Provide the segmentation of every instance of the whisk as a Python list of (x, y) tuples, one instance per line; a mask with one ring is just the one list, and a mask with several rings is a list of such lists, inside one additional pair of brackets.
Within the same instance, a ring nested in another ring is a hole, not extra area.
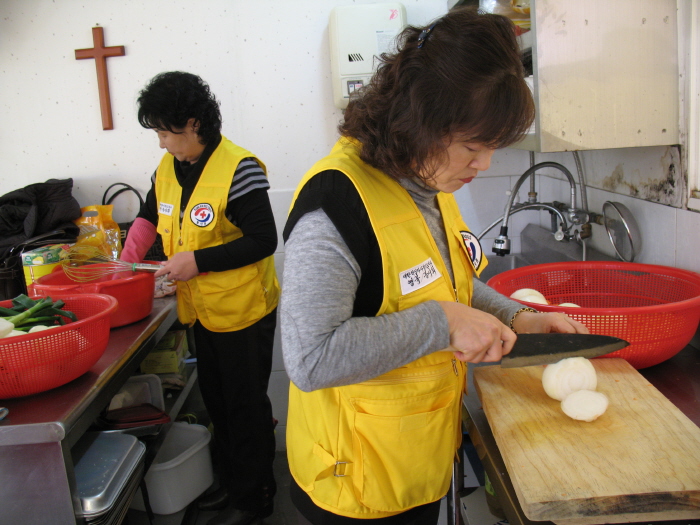
[(65, 256), (61, 261), (64, 272), (69, 278), (75, 281), (82, 282), (97, 280), (108, 275), (128, 271), (144, 271), (155, 272), (163, 267), (158, 263), (131, 263), (108, 256), (96, 247), (85, 245), (73, 245), (67, 251)]

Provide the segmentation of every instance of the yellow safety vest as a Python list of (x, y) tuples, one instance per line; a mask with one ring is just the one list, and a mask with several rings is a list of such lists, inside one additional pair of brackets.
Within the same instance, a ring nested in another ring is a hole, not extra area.
[[(175, 174), (173, 156), (166, 152), (156, 172), (156, 195), (159, 209), (157, 230), (162, 236), (165, 255), (169, 257), (181, 251), (191, 251), (227, 243), (243, 236), (242, 231), (228, 220), (225, 213), (228, 200), (228, 194), (236, 168), (243, 158), (256, 156), (222, 136), (222, 141), (210, 157), (185, 208), (181, 225), (179, 221), (182, 191)], [(251, 325), (272, 311), (277, 305), (280, 293), (272, 255), (260, 261), (240, 268), (219, 272), (203, 273), (186, 282), (177, 281), (178, 317), (183, 324), (191, 325), (198, 319), (209, 331), (220, 332), (239, 330)], [(258, 160), (264, 171), (265, 166)]]
[[(294, 385), (290, 386), (287, 445), (290, 468), (294, 479), (319, 507), (339, 515), (355, 518), (379, 518), (394, 515), (414, 507), (440, 499), (448, 491), (455, 452), (461, 441), (461, 397), (464, 390), (466, 366), (455, 358), (452, 351), (446, 349), (426, 356), (376, 378), (358, 384), (303, 392)], [(406, 190), (394, 180), (359, 160), (357, 142), (341, 139), (326, 158), (317, 163), (303, 178), (295, 196), (310, 178), (325, 170), (340, 170), (351, 179), (363, 200), (381, 251), (384, 281), (383, 300), (377, 316), (407, 309), (429, 300), (458, 301), (471, 304), (473, 269), (465, 238), (470, 236), (452, 195), (439, 192), (437, 196), (446, 231), (455, 282), (453, 286), (446, 267), (423, 216)], [(347, 348), (348, 353), (363, 349)], [(482, 261), (478, 271), (487, 265)]]

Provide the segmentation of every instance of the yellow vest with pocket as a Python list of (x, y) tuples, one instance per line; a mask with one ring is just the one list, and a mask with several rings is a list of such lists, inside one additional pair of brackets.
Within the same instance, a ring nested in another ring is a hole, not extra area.
[[(455, 453), (461, 441), (461, 397), (464, 390), (466, 366), (455, 358), (452, 351), (445, 349), (431, 354), (376, 378), (358, 384), (303, 392), (294, 385), (290, 386), (287, 445), (290, 468), (294, 479), (319, 507), (339, 515), (355, 518), (379, 518), (394, 515), (414, 507), (440, 499), (448, 491)], [(446, 231), (455, 282), (454, 286), (423, 216), (406, 190), (394, 180), (362, 162), (357, 153), (358, 143), (342, 138), (328, 156), (316, 164), (303, 178), (295, 196), (310, 178), (325, 170), (339, 170), (346, 174), (355, 185), (366, 208), (381, 251), (384, 281), (383, 302), (377, 316), (405, 310), (429, 300), (456, 301), (471, 304), (473, 269), (463, 233), (468, 232), (452, 195), (441, 193), (437, 196)], [(363, 350), (348, 348), (348, 353)]]
[[(182, 221), (179, 220), (181, 205), (181, 188), (176, 178), (172, 154), (166, 153), (161, 161), (156, 173), (156, 194), (159, 208), (157, 230), (162, 236), (165, 255), (169, 257), (179, 252), (196, 250), (227, 243), (243, 236), (242, 231), (227, 219), (225, 212), (228, 201), (228, 194), (237, 166), (243, 158), (256, 156), (222, 136), (222, 141), (210, 157), (184, 210)], [(219, 272), (202, 273), (185, 282), (177, 281), (178, 318), (183, 324), (191, 325), (198, 319), (206, 329), (216, 332), (223, 332), (239, 330), (251, 325), (272, 311), (277, 305), (280, 293), (272, 255), (257, 262), (240, 268)], [(264, 171), (265, 166), (258, 160)]]

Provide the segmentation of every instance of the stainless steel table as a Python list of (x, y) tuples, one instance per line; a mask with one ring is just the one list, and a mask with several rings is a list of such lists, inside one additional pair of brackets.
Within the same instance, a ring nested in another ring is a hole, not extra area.
[(86, 374), (63, 386), (43, 393), (2, 402), (10, 411), (8, 417), (0, 422), (0, 524), (57, 525), (80, 523), (75, 513), (81, 508), (76, 492), (71, 449), (129, 377), (134, 374), (144, 357), (157, 343), (177, 319), (175, 297), (155, 299), (152, 313), (141, 321), (111, 330), (108, 345), (102, 357)]
[[(520, 506), (507, 470), (472, 382), (470, 373), (469, 395), (464, 397), (464, 405), (466, 409), (465, 426), (484, 468), (493, 486), (506, 517), (510, 525), (554, 525), (548, 521), (531, 521), (524, 514)], [(689, 345), (674, 357), (658, 365), (638, 371), (697, 425), (700, 426), (700, 350)], [(652, 522), (656, 525), (687, 525), (691, 520)], [(649, 521), (638, 525), (652, 525)], [(697, 525), (698, 519), (691, 522)]]

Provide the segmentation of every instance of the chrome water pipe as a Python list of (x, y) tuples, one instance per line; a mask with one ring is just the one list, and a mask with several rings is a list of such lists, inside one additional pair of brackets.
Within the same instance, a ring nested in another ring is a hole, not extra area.
[[(560, 226), (555, 235), (555, 239), (560, 240), (564, 240), (564, 231), (568, 231), (567, 221), (560, 209), (553, 205), (548, 203), (536, 203), (527, 203), (514, 205), (511, 210), (510, 215), (513, 215), (521, 211), (530, 209), (547, 210), (557, 215), (560, 221)], [(483, 236), (500, 223), (504, 219), (501, 217), (492, 223), (477, 236), (477, 240), (481, 240)]]
[[(560, 226), (554, 234), (558, 241), (569, 237), (569, 230), (572, 225), (588, 222), (581, 213), (576, 211), (576, 183), (573, 176), (565, 166), (555, 162), (545, 161), (531, 166), (519, 178), (511, 191), (502, 220), (501, 229), (492, 246), (492, 251), (500, 257), (510, 253), (510, 241), (507, 236), (509, 218), (515, 209), (528, 209), (521, 206), (516, 208), (513, 203), (522, 184), (528, 177), (532, 177), (537, 170), (544, 168), (555, 168), (561, 171), (569, 179), (571, 202), (567, 211), (571, 225), (567, 225), (567, 220), (560, 221)], [(563, 214), (546, 207), (552, 205), (537, 202), (537, 194), (534, 190), (534, 179), (531, 179), (531, 190), (528, 194), (528, 204), (537, 205), (558, 214), (563, 220)], [(531, 162), (535, 157), (531, 154)]]

